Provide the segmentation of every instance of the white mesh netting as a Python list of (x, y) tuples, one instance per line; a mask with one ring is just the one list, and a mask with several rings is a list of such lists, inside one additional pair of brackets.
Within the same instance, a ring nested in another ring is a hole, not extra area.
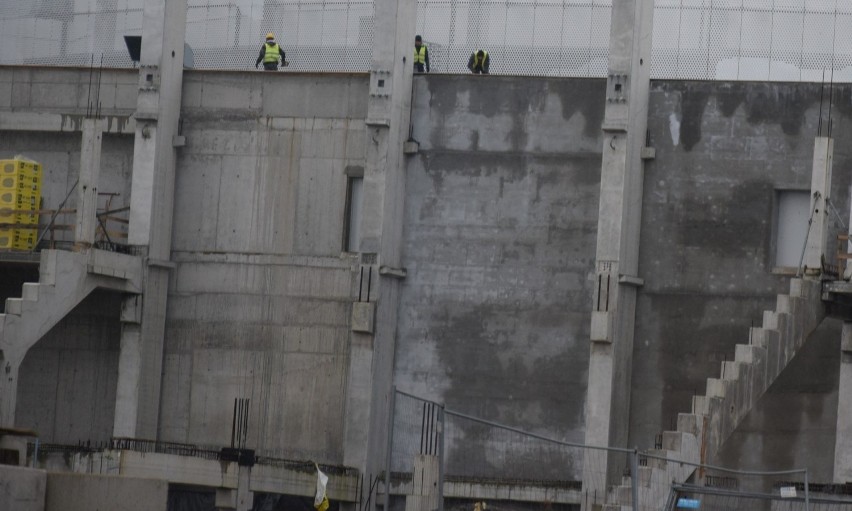
[[(370, 65), (373, 34), (373, 0), (368, 0), (188, 0), (186, 41), (192, 50), (195, 67), (209, 69), (252, 69), (267, 32), (273, 32), (286, 52), (292, 71), (367, 71)], [(123, 35), (142, 35), (143, 0), (0, 0), (0, 64), (83, 65), (101, 65), (112, 67), (129, 67), (133, 65), (126, 50)]]
[[(690, 79), (822, 81), (825, 70), (825, 80), (844, 81), (852, 81), (852, 2), (845, 0), (655, 0), (652, 78)], [(479, 47), (490, 51), (492, 73), (507, 74), (600, 77), (606, 74), (612, 0), (418, 0), (416, 29), (429, 47), (433, 72), (466, 72), (467, 57)], [(373, 37), (373, 0), (189, 0), (186, 39), (193, 52), (195, 67), (210, 69), (252, 69), (265, 33), (274, 32), (287, 53), (293, 71), (368, 71)], [(131, 66), (122, 36), (142, 34), (142, 0), (0, 0), (0, 64), (82, 65)]]

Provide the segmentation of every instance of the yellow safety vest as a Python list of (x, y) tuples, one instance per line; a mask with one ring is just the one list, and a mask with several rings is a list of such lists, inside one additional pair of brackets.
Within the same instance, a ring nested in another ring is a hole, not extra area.
[(277, 63), (279, 59), (280, 55), (280, 46), (276, 43), (272, 45), (265, 44), (265, 52), (263, 62), (266, 63)]
[(422, 44), (419, 50), (415, 46), (414, 55), (414, 64), (425, 64), (426, 52), (426, 46)]
[(473, 67), (475, 68), (481, 65), (482, 66), (484, 67), (484, 63), (488, 58), (488, 52), (484, 50), (482, 60), (480, 63), (479, 58), (477, 53), (474, 53), (474, 58)]

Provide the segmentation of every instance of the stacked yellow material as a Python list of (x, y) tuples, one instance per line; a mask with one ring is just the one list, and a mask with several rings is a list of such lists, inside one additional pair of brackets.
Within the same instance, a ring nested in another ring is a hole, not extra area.
[(36, 162), (17, 157), (14, 159), (0, 160), (0, 249), (32, 250), (35, 245), (38, 229), (38, 212), (40, 203), (42, 182), (42, 165)]

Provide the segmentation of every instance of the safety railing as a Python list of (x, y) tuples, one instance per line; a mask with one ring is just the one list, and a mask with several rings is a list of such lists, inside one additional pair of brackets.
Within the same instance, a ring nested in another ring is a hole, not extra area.
[[(561, 504), (593, 509), (615, 504), (635, 510), (683, 509), (698, 506), (703, 510), (752, 508), (732, 504), (761, 500), (773, 509), (806, 510), (811, 498), (808, 468), (771, 471), (747, 471), (699, 463), (656, 451), (585, 445), (543, 435), (446, 409), (439, 403), (396, 390), (393, 395), (386, 466), (387, 491), (376, 493), (384, 496), (386, 506), (405, 506), (408, 499), (441, 510), (447, 501), (456, 507), (460, 500), (486, 507), (487, 500), (515, 500), (547, 506)], [(829, 499), (837, 510), (852, 510), (852, 498), (835, 494)]]

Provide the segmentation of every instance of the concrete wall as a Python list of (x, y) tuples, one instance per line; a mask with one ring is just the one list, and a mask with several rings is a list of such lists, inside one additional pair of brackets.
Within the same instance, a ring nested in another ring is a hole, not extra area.
[(95, 107), (100, 106), (100, 113), (105, 116), (127, 116), (135, 111), (138, 86), (138, 71), (134, 69), (95, 69), (16, 66), (12, 67), (0, 67), (0, 109), (9, 109), (45, 113), (56, 113), (68, 116), (69, 125), (76, 125), (75, 121), (89, 110), (94, 114)]
[[(273, 454), (340, 462), (348, 361), (350, 301), (357, 290), (355, 257), (341, 252), (347, 171), (363, 167), (367, 144), (365, 122), (368, 91), (366, 75), (321, 75), (187, 71), (184, 81), (183, 133), (188, 143), (178, 150), (172, 259), (178, 264), (170, 283), (160, 438), (216, 446), (229, 443), (234, 397), (251, 399), (248, 445)], [(597, 80), (433, 75), (415, 77), (413, 134), (421, 151), (407, 160), (403, 265), (409, 270), (402, 289), (395, 382), (401, 389), (445, 403), (450, 408), (560, 438), (579, 441), (583, 435), (591, 281), (597, 220), (604, 82)], [(646, 168), (640, 270), (644, 283), (637, 306), (630, 444), (645, 447), (681, 413), (728, 356), (786, 284), (788, 276), (772, 275), (774, 200), (776, 189), (808, 189), (821, 92), (817, 84), (658, 82), (652, 86), (649, 134), (658, 156)], [(827, 461), (830, 441), (816, 438), (834, 423), (836, 325), (826, 325), (748, 419), (721, 457), (727, 462), (778, 468), (778, 464), (802, 465), (808, 451)], [(44, 402), (44, 407), (18, 410), (27, 427), (47, 428), (54, 440), (77, 442), (80, 426), (64, 412), (52, 417), (46, 409), (61, 410), (64, 397), (45, 388), (67, 380), (61, 375), (42, 383), (37, 377), (66, 355), (104, 376), (114, 369), (112, 328), (75, 323), (71, 322), (24, 361), (21, 402)], [(89, 102), (88, 70), (1, 68), (0, 110), (63, 114), (72, 130)], [(2, 132), (0, 157), (23, 153), (46, 164), (45, 207), (55, 207), (73, 183), (79, 164), (79, 133)], [(843, 217), (848, 207), (849, 126), (852, 92), (847, 85), (834, 88), (835, 204)], [(100, 187), (128, 194), (132, 139), (106, 136)], [(135, 70), (103, 72), (101, 102), (106, 116), (125, 116), (135, 109)], [(463, 457), (495, 446), (487, 440), (448, 446), (450, 456)], [(111, 412), (102, 409), (85, 426), (104, 436)], [(105, 380), (84, 392), (85, 402), (110, 399)], [(803, 403), (796, 413), (808, 431), (800, 431), (784, 412), (787, 403)], [(758, 433), (769, 442), (753, 450)], [(774, 445), (792, 446), (782, 456)], [(743, 459), (745, 449), (760, 453)]]
[(105, 442), (112, 436), (118, 368), (120, 329), (119, 319), (120, 303), (115, 294), (96, 291), (79, 305), (28, 352), (21, 366), (16, 411), (16, 426), (35, 430), (39, 435), (41, 442), (69, 444)]
[(44, 511), (81, 511), (95, 508), (101, 510), (144, 511), (167, 511), (168, 484), (165, 480), (112, 476), (77, 474), (49, 473)]
[(248, 445), (268, 454), (341, 462), (350, 312), (357, 259), (342, 252), (347, 167), (364, 168), (367, 77), (360, 75), (289, 75), (188, 72), (184, 81), (183, 131), (188, 145), (179, 151), (176, 182), (173, 259), (177, 264), (170, 287), (165, 356), (161, 432), (163, 440), (219, 445), (229, 445), (235, 397), (251, 399)]
[[(406, 209), (403, 264), (409, 271), (402, 289), (395, 381), (399, 389), (445, 403), (448, 408), (555, 437), (582, 442), (588, 358), (588, 337), (591, 283), (587, 277), (594, 264), (602, 138), (600, 130), (604, 103), (604, 82), (599, 80), (483, 78), (435, 75), (415, 79), (414, 136), (420, 143), (420, 153), (409, 158), (406, 168)], [(497, 460), (472, 462), (488, 449), (501, 449), (505, 434), (489, 440), (481, 436), (448, 445), (448, 459), (467, 460), (481, 476), (511, 469), (492, 466)], [(546, 470), (565, 470), (552, 462)]]
[(47, 473), (41, 470), (5, 465), (0, 465), (0, 509), (19, 511), (45, 511), (45, 497)]
[[(810, 190), (814, 137), (817, 133), (821, 93), (819, 85), (797, 84), (657, 82), (652, 86), (649, 125), (651, 145), (656, 148), (656, 158), (646, 166), (639, 275), (646, 280), (637, 304), (630, 445), (651, 446), (655, 435), (672, 427), (678, 412), (688, 412), (693, 394), (703, 394), (707, 377), (720, 377), (720, 361), (733, 359), (734, 344), (748, 342), (748, 327), (761, 323), (763, 310), (775, 309), (775, 294), (787, 291), (789, 276), (773, 275), (773, 237), (775, 192), (780, 189)], [(793, 437), (783, 433), (785, 449), (775, 449), (776, 443), (761, 444), (755, 436), (739, 439), (742, 451), (727, 451), (722, 460), (756, 467), (816, 466), (831, 469), (833, 439), (818, 440), (835, 423), (837, 370), (836, 359), (839, 327), (830, 324), (816, 333), (804, 357), (813, 363), (793, 363), (743, 427), (770, 435), (788, 431), (799, 412), (808, 416), (806, 427)], [(842, 170), (852, 164), (850, 121), (850, 86), (835, 86), (833, 115), (835, 143), (833, 201), (844, 220), (848, 210), (850, 176)], [(828, 100), (822, 108), (827, 120)]]

